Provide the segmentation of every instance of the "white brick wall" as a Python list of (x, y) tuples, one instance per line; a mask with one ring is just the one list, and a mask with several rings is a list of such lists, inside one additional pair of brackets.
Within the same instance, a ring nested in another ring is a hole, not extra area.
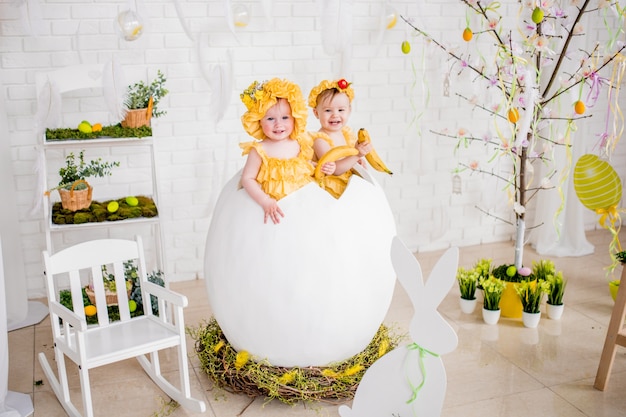
[[(273, 1), (274, 20), (271, 26), (264, 20), (260, 2), (247, 2), (251, 16), (249, 26), (237, 30), (237, 40), (229, 31), (221, 1), (179, 1), (184, 20), (202, 47), (205, 67), (225, 61), (227, 50), (233, 50), (235, 87), (224, 119), (215, 126), (210, 120), (210, 89), (201, 74), (196, 45), (186, 36), (172, 0), (143, 0), (148, 19), (147, 32), (136, 42), (125, 42), (118, 37), (113, 22), (118, 13), (126, 8), (127, 1), (88, 0), (80, 1), (40, 0), (42, 36), (30, 36), (21, 25), (19, 11), (12, 0), (0, 0), (0, 93), (5, 100), (9, 125), (9, 137), (0, 139), (10, 142), (14, 176), (1, 181), (12, 181), (17, 192), (21, 237), (30, 297), (43, 295), (40, 254), (45, 245), (42, 215), (29, 215), (37, 180), (33, 171), (38, 141), (33, 130), (36, 102), (35, 73), (75, 64), (103, 64), (114, 56), (124, 67), (128, 81), (152, 79), (159, 68), (166, 74), (169, 93), (162, 104), (168, 115), (153, 121), (159, 173), (160, 211), (164, 227), (167, 276), (172, 281), (193, 279), (203, 274), (204, 242), (210, 221), (211, 209), (223, 184), (244, 164), (237, 143), (247, 139), (239, 120), (244, 108), (237, 95), (253, 81), (285, 76), (300, 84), (305, 95), (322, 79), (343, 76), (354, 82), (356, 95), (351, 123), (353, 128), (368, 127), (379, 153), (394, 171), (394, 177), (375, 174), (385, 190), (396, 219), (399, 235), (411, 249), (423, 251), (511, 239), (513, 229), (477, 211), (475, 205), (497, 208), (498, 215), (510, 218), (501, 183), (476, 175), (462, 174), (463, 194), (451, 195), (452, 171), (458, 162), (488, 158), (480, 144), (454, 155), (454, 141), (431, 134), (430, 129), (449, 128), (451, 132), (462, 127), (480, 132), (487, 129), (489, 118), (454, 95), (456, 91), (468, 96), (482, 91), (467, 73), (456, 79), (453, 75), (451, 97), (442, 97), (443, 74), (448, 64), (440, 49), (422, 43), (401, 19), (393, 29), (385, 32), (381, 46), (375, 46), (377, 23), (382, 14), (383, 1), (354, 0), (352, 61), (349, 74), (339, 74), (339, 61), (323, 52), (319, 35), (318, 4), (313, 0)], [(466, 48), (459, 35), (465, 24), (465, 8), (457, 1), (434, 1), (396, 0), (391, 3), (401, 15), (414, 18), (417, 24), (446, 45)], [(103, 191), (137, 192), (146, 174), (131, 173), (131, 168), (145, 167), (145, 156), (130, 157), (124, 151), (103, 152), (103, 157), (121, 160), (125, 168), (115, 172)], [(599, 102), (593, 118), (580, 123), (573, 142), (592, 150), (597, 132), (604, 131), (604, 105)], [(83, 119), (86, 112), (97, 112), (103, 102), (89, 99), (79, 107), (64, 107), (64, 122), (69, 126)], [(611, 162), (626, 180), (626, 153), (622, 143)], [(602, 20), (591, 20), (588, 46), (597, 39), (605, 40)], [(407, 38), (413, 47), (410, 55), (402, 55), (399, 44)], [(597, 228), (595, 214), (586, 212), (586, 229)], [(510, 2), (506, 16), (517, 16), (518, 2)], [(63, 236), (59, 238), (66, 244), (81, 237)], [(310, 129), (318, 129), (317, 120), (310, 114)]]

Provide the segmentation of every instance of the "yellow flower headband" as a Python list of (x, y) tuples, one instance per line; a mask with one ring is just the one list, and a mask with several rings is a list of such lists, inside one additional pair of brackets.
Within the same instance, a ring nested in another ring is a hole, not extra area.
[(257, 139), (261, 140), (266, 139), (259, 122), (265, 115), (269, 108), (276, 104), (279, 98), (286, 99), (290, 105), (292, 115), (294, 118), (294, 131), (291, 138), (295, 138), (305, 132), (308, 113), (303, 95), (298, 85), (288, 80), (276, 78), (267, 81), (260, 82), (255, 81), (245, 90), (240, 94), (240, 98), (247, 108), (247, 112), (241, 117), (242, 123), (244, 128), (249, 135)]
[(350, 83), (344, 79), (334, 80), (336, 81), (327, 80), (323, 80), (319, 85), (312, 89), (309, 95), (308, 102), (309, 106), (313, 108), (317, 107), (317, 99), (320, 93), (326, 90), (334, 89), (342, 93), (346, 93), (351, 103), (354, 97), (354, 92), (352, 88)]

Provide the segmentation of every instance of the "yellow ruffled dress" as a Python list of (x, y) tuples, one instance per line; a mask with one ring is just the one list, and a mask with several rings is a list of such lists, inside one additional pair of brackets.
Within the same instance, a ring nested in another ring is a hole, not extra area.
[(296, 139), (300, 146), (300, 152), (296, 157), (288, 159), (284, 159), (269, 157), (265, 152), (262, 145), (262, 141), (256, 141), (241, 143), (239, 145), (243, 150), (242, 155), (247, 155), (253, 147), (263, 160), (256, 179), (262, 187), (263, 191), (273, 198), (279, 200), (309, 183), (313, 181), (313, 176), (314, 168), (311, 162), (314, 152), (312, 146), (312, 142), (302, 134), (302, 138)]
[[(326, 175), (321, 180), (321, 186), (328, 192), (336, 198), (339, 198), (343, 193), (347, 185), (350, 178), (354, 173), (352, 169), (351, 169), (340, 175)], [(356, 144), (357, 138), (350, 127), (343, 126), (342, 131), (346, 145), (353, 146)], [(325, 133), (317, 131), (319, 132), (309, 132), (313, 143), (317, 139), (324, 139), (332, 148), (336, 146), (330, 137)]]

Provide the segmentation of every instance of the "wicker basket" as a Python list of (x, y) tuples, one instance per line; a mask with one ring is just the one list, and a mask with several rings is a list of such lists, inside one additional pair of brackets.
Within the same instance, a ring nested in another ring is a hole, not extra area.
[[(105, 288), (106, 302), (107, 306), (118, 305), (117, 293), (109, 290)], [(92, 305), (96, 305), (95, 293), (89, 287), (85, 287), (85, 292), (90, 301)], [(127, 294), (130, 301), (131, 290), (127, 290)]]
[[(76, 211), (82, 209), (89, 208), (92, 200), (92, 194), (93, 188), (84, 180), (78, 180), (72, 184), (71, 190), (61, 189), (58, 190), (61, 198), (62, 207), (67, 210)], [(88, 186), (86, 189), (79, 190), (75, 190), (75, 186), (82, 183)]]
[(135, 128), (145, 126), (150, 126), (152, 114), (153, 106), (153, 99), (154, 98), (150, 97), (148, 107), (143, 109), (138, 109), (128, 110), (126, 114), (125, 119), (121, 121), (122, 127), (128, 127)]

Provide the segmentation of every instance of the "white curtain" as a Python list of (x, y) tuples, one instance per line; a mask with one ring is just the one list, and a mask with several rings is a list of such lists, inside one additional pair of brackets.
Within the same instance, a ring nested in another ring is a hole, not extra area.
[[(530, 236), (530, 241), (538, 254), (559, 257), (588, 255), (594, 252), (594, 247), (586, 238), (584, 227), (584, 213), (586, 209), (579, 200), (574, 189), (572, 175), (575, 163), (584, 152), (583, 146), (572, 146), (571, 165), (567, 179), (560, 185), (559, 176), (568, 163), (566, 151), (562, 146), (555, 150), (555, 165), (558, 169), (557, 174), (551, 179), (555, 189), (541, 190), (537, 195), (535, 219), (534, 224), (539, 224), (543, 222), (543, 226), (531, 231)], [(535, 172), (535, 179), (542, 178), (546, 172)], [(563, 194), (563, 201), (560, 194), (560, 190)]]

